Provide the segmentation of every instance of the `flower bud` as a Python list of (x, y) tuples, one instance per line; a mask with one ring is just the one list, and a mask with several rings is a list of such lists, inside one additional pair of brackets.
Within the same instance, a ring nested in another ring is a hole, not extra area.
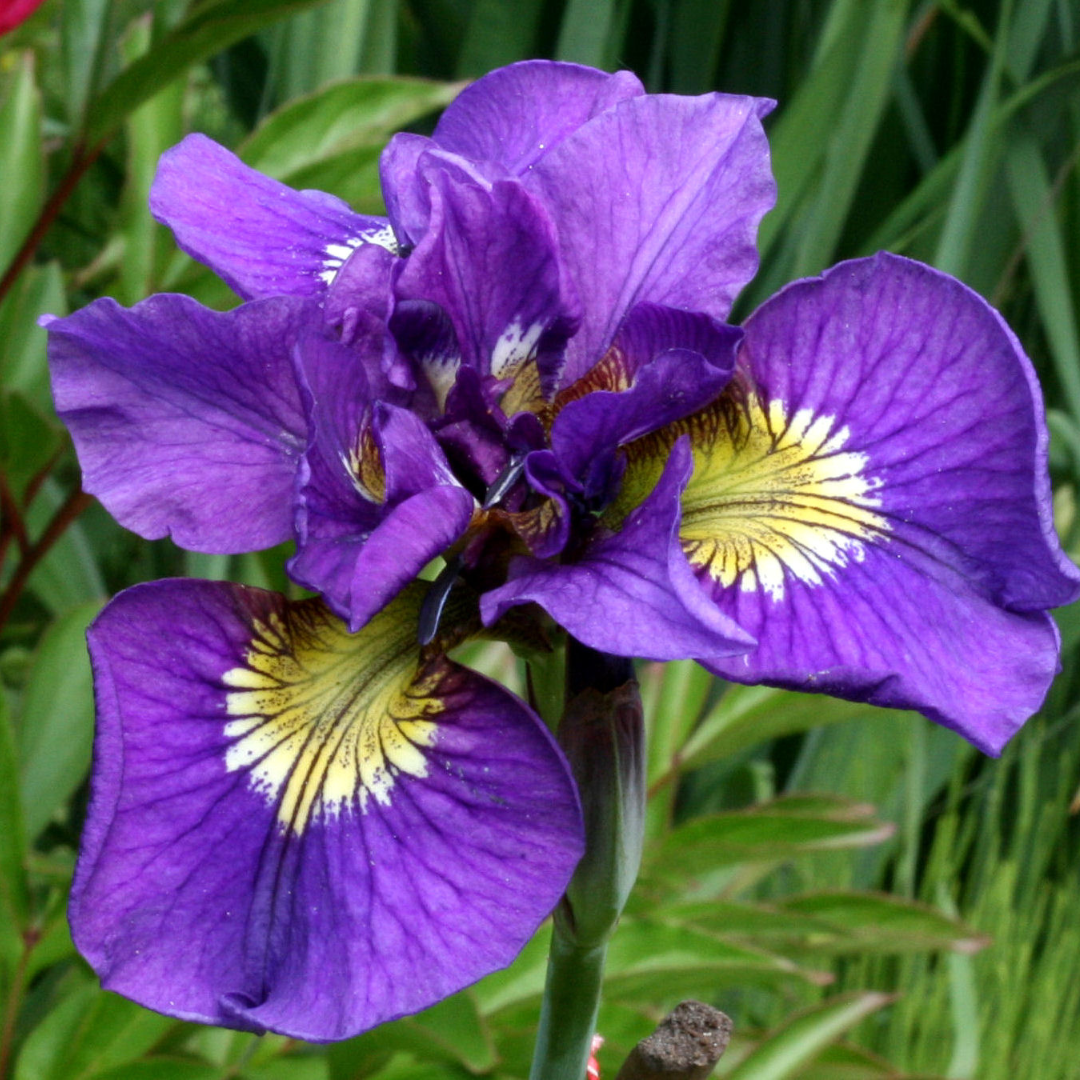
[(558, 735), (578, 786), (585, 824), (586, 851), (555, 914), (559, 934), (579, 947), (590, 948), (604, 944), (611, 935), (637, 875), (641, 859), (646, 795), (644, 727), (641, 699), (630, 661), (598, 653), (572, 641), (568, 659), (568, 702)]

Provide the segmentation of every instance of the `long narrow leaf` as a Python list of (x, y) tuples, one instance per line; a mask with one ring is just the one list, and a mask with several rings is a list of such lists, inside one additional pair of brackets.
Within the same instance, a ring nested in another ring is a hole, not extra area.
[(764, 1041), (728, 1075), (727, 1080), (784, 1080), (798, 1075), (800, 1069), (809, 1064), (827, 1047), (864, 1019), (888, 1004), (890, 996), (879, 993), (865, 993), (833, 999), (800, 1015), (781, 1030)]
[(1045, 327), (1056, 372), (1073, 417), (1080, 420), (1080, 339), (1070, 286), (1064, 243), (1055, 211), (1054, 194), (1042, 155), (1033, 137), (1025, 133), (1015, 138), (1006, 155), (1006, 173), (1009, 189), (1026, 246), (1027, 263), (1033, 280), (1036, 301)]
[(128, 114), (196, 63), (290, 14), (316, 6), (326, 0), (220, 0), (200, 5), (146, 54), (133, 63), (111, 82), (91, 105), (85, 140), (92, 145), (112, 133)]

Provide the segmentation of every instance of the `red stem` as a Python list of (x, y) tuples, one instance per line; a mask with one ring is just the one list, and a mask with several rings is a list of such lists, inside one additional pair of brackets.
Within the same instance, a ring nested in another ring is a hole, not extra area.
[(66, 530), (92, 502), (92, 497), (79, 489), (75, 490), (56, 512), (41, 536), (27, 551), (17, 566), (8, 587), (0, 599), (0, 630), (5, 625), (13, 610), (33, 569)]
[(0, 511), (5, 519), (0, 535), (0, 559), (8, 541), (8, 536), (14, 535), (21, 552), (25, 553), (30, 548), (24, 522), (18, 505), (8, 485), (6, 477), (0, 472)]
[(85, 173), (96, 160), (104, 148), (105, 140), (86, 151), (80, 146), (75, 148), (73, 161), (58, 186), (41, 211), (32, 230), (0, 280), (0, 302), (6, 296), (22, 271), (32, 259), (39, 245), (59, 214), (62, 208)]

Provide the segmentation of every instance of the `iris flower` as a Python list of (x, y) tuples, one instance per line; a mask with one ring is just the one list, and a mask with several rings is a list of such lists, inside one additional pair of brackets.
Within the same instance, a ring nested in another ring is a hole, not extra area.
[[(775, 199), (762, 120), (772, 103), (739, 96), (648, 96), (633, 75), (534, 61), (494, 72), (460, 94), (429, 137), (397, 135), (381, 158), (388, 219), (363, 217), (325, 193), (292, 190), (253, 171), (208, 138), (193, 134), (162, 158), (150, 205), (184, 250), (211, 266), (244, 300), (234, 311), (215, 313), (180, 295), (156, 295), (128, 310), (105, 298), (48, 325), (55, 401), (76, 442), (86, 485), (127, 528), (201, 552), (242, 552), (296, 539), (289, 574), (317, 598), (299, 601), (230, 583), (173, 580), (139, 585), (114, 598), (89, 631), (98, 713), (92, 796), (70, 907), (75, 941), (108, 987), (172, 1016), (319, 1040), (339, 1039), (427, 1006), (510, 961), (558, 900), (583, 850), (580, 802), (563, 754), (530, 705), (445, 655), (477, 632), (541, 644), (560, 628), (592, 649), (622, 657), (694, 658), (722, 677), (922, 711), (993, 755), (1039, 706), (1057, 668), (1058, 637), (1048, 609), (1076, 599), (1080, 578), (1053, 534), (1042, 401), (1031, 365), (1001, 317), (965, 285), (926, 266), (884, 253), (787, 286), (737, 328), (723, 322), (757, 265), (756, 227)], [(416, 577), (438, 555), (445, 567), (432, 585)]]

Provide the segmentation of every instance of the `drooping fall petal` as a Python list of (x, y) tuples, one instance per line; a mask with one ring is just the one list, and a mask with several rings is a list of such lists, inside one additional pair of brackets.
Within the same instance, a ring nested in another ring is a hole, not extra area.
[(92, 798), (69, 911), (76, 943), (107, 987), (172, 1016), (259, 1031), (267, 1029), (315, 1041), (345, 1038), (403, 1014), (417, 1011), (510, 962), (557, 900), (582, 851), (580, 811), (568, 768), (545, 727), (524, 703), (496, 685), (440, 657), (422, 660), (415, 640), (422, 586), (411, 589), (355, 636), (317, 601), (290, 603), (278, 595), (225, 583), (169, 581), (134, 587), (113, 600), (89, 631), (98, 713)]

